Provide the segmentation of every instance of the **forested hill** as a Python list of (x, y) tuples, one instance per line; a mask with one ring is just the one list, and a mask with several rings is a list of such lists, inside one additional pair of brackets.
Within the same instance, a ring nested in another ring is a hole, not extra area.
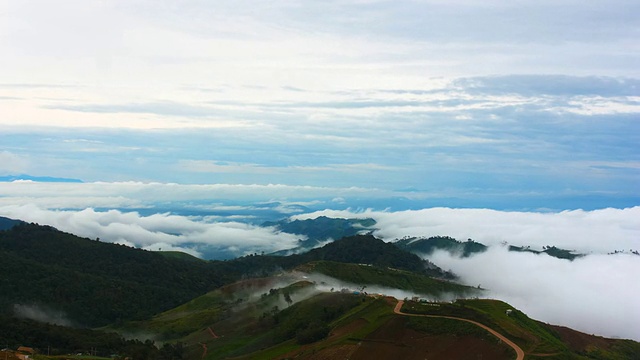
[(468, 257), (474, 254), (483, 252), (487, 250), (487, 246), (469, 239), (465, 243), (448, 236), (433, 236), (435, 237), (423, 238), (408, 237), (398, 240), (394, 244), (400, 248), (407, 251), (418, 254), (430, 254), (437, 250), (444, 250), (464, 257)]
[(299, 220), (284, 220), (276, 222), (265, 222), (261, 226), (272, 226), (283, 232), (300, 235), (306, 237), (306, 240), (300, 242), (296, 251), (299, 252), (307, 251), (315, 247), (320, 243), (331, 239), (333, 240), (373, 231), (376, 221), (370, 218), (364, 219), (353, 219), (331, 218), (325, 216), (321, 216), (313, 219)]
[(3, 230), (7, 230), (19, 224), (23, 223), (22, 221), (18, 220), (16, 220), (4, 217), (0, 217), (0, 231)]
[(80, 238), (57, 230), (51, 227), (25, 223), (0, 232), (0, 294), (0, 308), (3, 313), (11, 312), (16, 304), (34, 306), (62, 312), (81, 325), (90, 326), (103, 325), (121, 319), (144, 318), (164, 309), (174, 307), (222, 284), (229, 280), (205, 262), (200, 263), (168, 258), (155, 253), (119, 245)]
[(15, 305), (27, 305), (63, 313), (77, 325), (95, 327), (123, 320), (141, 319), (174, 307), (220, 286), (245, 277), (267, 276), (277, 270), (290, 269), (308, 262), (320, 260), (371, 264), (375, 266), (390, 267), (436, 276), (447, 276), (444, 272), (413, 255), (370, 235), (359, 235), (342, 239), (304, 254), (288, 256), (247, 256), (228, 261), (195, 261), (190, 258), (174, 256), (83, 238), (59, 231), (52, 227), (23, 223), (0, 233), (0, 313), (12, 314)]
[(338, 240), (321, 247), (300, 255), (293, 255), (307, 259), (307, 261), (326, 260), (341, 262), (370, 264), (375, 266), (397, 268), (436, 277), (452, 278), (453, 274), (446, 272), (439, 268), (434, 264), (422, 259), (416, 255), (403, 250), (393, 244), (385, 242), (376, 238), (372, 235), (356, 235)]

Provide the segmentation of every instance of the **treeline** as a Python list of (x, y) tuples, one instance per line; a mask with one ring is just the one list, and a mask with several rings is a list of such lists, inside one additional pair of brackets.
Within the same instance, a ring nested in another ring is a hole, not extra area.
[(174, 307), (229, 281), (229, 276), (221, 273), (206, 262), (198, 263), (166, 258), (158, 254), (129, 247), (80, 238), (57, 230), (51, 227), (32, 224), (22, 224), (0, 233), (0, 308), (4, 314), (12, 313), (16, 304), (48, 308), (63, 312), (80, 326), (100, 326), (123, 320), (146, 318), (160, 311)]
[(435, 236), (427, 238), (406, 237), (394, 242), (395, 245), (402, 249), (413, 253), (430, 254), (437, 250), (445, 250), (454, 253), (459, 254), (463, 257), (468, 257), (474, 254), (483, 252), (487, 250), (487, 246), (481, 243), (469, 239), (464, 242), (459, 241), (454, 238), (447, 236)]
[(442, 271), (427, 264), (417, 256), (401, 250), (370, 235), (358, 235), (342, 239), (300, 255), (285, 256), (264, 256), (252, 255), (226, 261), (195, 261), (179, 257), (164, 256), (159, 253), (79, 237), (59, 231), (52, 227), (23, 223), (0, 233), (0, 313), (12, 315), (16, 304), (54, 310), (65, 314), (76, 326), (97, 327), (124, 321), (143, 319), (175, 307), (207, 292), (245, 277), (260, 277), (316, 260), (371, 264), (375, 266), (390, 267), (436, 276), (442, 275)]
[(79, 353), (103, 357), (130, 358), (145, 360), (179, 360), (185, 358), (185, 347), (183, 343), (167, 344), (157, 347), (153, 341), (126, 340), (117, 334), (87, 329), (78, 329), (42, 323), (25, 319), (19, 319), (12, 317), (0, 316), (0, 342), (10, 348), (15, 349), (21, 346), (28, 346), (36, 349), (38, 353), (52, 356)]

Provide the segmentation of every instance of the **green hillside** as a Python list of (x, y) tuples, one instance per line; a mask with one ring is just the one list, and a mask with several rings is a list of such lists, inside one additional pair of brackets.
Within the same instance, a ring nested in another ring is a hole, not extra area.
[(449, 281), (436, 279), (409, 271), (396, 269), (388, 267), (387, 268), (345, 263), (325, 261), (318, 261), (299, 266), (297, 269), (309, 273), (320, 273), (349, 283), (363, 286), (370, 285), (409, 291), (418, 294), (435, 298), (449, 297), (453, 296), (460, 297), (476, 296), (481, 294), (481, 290), (474, 288), (457, 284)]
[[(413, 317), (392, 312), (397, 300), (376, 294), (399, 289), (431, 299), (477, 296), (480, 290), (433, 278), (428, 275), (441, 273), (416, 256), (370, 235), (354, 235), (302, 254), (289, 256), (265, 256), (251, 255), (228, 261), (204, 261), (179, 252), (158, 253), (76, 237), (47, 226), (20, 224), (0, 233), (0, 343), (11, 346), (28, 345), (62, 354), (100, 350), (101, 355), (111, 352), (121, 358), (152, 359), (220, 359), (233, 357), (247, 359), (328, 359), (339, 358), (362, 359), (412, 359), (418, 354), (437, 359), (454, 359), (469, 356), (497, 359), (513, 359), (513, 350), (479, 327), (452, 319)], [(450, 316), (478, 321), (498, 331), (523, 349), (527, 359), (632, 359), (640, 352), (640, 344), (627, 340), (605, 339), (537, 322), (504, 302), (494, 300), (460, 299), (453, 303), (405, 303), (404, 312)], [(13, 317), (14, 310), (37, 309), (44, 322), (66, 322), (76, 327), (109, 325), (99, 331), (75, 329)], [(123, 336), (140, 339), (126, 341)], [(115, 330), (122, 335), (108, 334)]]
[(77, 326), (100, 326), (122, 321), (146, 318), (179, 305), (219, 287), (245, 277), (267, 276), (311, 261), (325, 260), (372, 264), (383, 267), (391, 267), (424, 274), (439, 275), (444, 273), (417, 257), (371, 236), (356, 236), (343, 239), (303, 254), (288, 256), (249, 256), (227, 261), (202, 261), (186, 254), (173, 252), (153, 252), (82, 238), (45, 226), (23, 223), (8, 230), (0, 231), (0, 300), (0, 314), (12, 314), (14, 304), (33, 306), (62, 314)]
[(276, 222), (265, 222), (261, 226), (272, 226), (281, 231), (292, 234), (304, 235), (307, 239), (300, 245), (303, 247), (313, 246), (319, 242), (331, 239), (338, 239), (359, 234), (363, 232), (374, 230), (376, 221), (372, 219), (353, 219), (331, 218), (325, 216), (321, 216), (314, 219), (298, 220), (284, 220)]
[(504, 302), (497, 300), (473, 299), (460, 299), (452, 303), (434, 303), (406, 302), (402, 310), (409, 313), (459, 317), (479, 322), (490, 327), (505, 336), (518, 345), (528, 354), (527, 358), (563, 359), (634, 359), (640, 352), (640, 343), (627, 340), (614, 340), (581, 333), (564, 327), (560, 333), (559, 328), (531, 319), (527, 315)]
[(0, 313), (11, 314), (15, 304), (29, 305), (62, 313), (76, 325), (85, 326), (99, 326), (127, 319), (145, 318), (161, 311), (172, 308), (229, 281), (227, 277), (208, 264), (169, 258), (150, 252), (118, 245), (80, 238), (49, 227), (30, 224), (23, 224), (0, 232), (0, 294)]
[(404, 250), (417, 254), (423, 254), (427, 255), (432, 253), (437, 250), (444, 250), (463, 257), (468, 257), (474, 254), (486, 251), (487, 246), (469, 239), (464, 242), (459, 241), (451, 237), (445, 236), (434, 236), (436, 237), (423, 238), (407, 237), (394, 242), (395, 245)]
[(432, 276), (453, 279), (454, 275), (444, 271), (434, 264), (422, 259), (416, 255), (407, 252), (400, 249), (393, 244), (377, 239), (372, 235), (357, 235), (338, 240), (328, 244), (321, 248), (314, 249), (306, 253), (299, 255), (294, 255), (307, 262), (321, 260), (350, 263), (367, 264), (379, 267), (389, 267), (418, 273)]
[(4, 217), (0, 217), (0, 231), (5, 230), (7, 230), (13, 227), (22, 223), (24, 223), (22, 221), (18, 220), (16, 220)]

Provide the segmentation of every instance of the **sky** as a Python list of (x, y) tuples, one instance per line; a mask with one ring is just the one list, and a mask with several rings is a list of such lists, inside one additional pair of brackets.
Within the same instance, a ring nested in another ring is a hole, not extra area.
[(0, 175), (27, 175), (73, 178), (88, 182), (141, 182), (145, 183), (279, 185), (402, 191), (439, 200), (415, 206), (485, 207), (507, 209), (589, 209), (638, 206), (640, 81), (640, 28), (635, 15), (640, 9), (636, 1), (512, 1), (284, 1), (275, 3), (207, 1), (26, 1), (0, 1)]
[[(149, 249), (182, 250), (201, 257), (210, 248), (235, 254), (280, 250), (293, 246), (298, 237), (260, 226), (263, 221), (329, 214), (333, 216), (372, 217), (378, 221), (380, 237), (451, 235), (459, 239), (473, 238), (496, 246), (503, 241), (520, 245), (559, 245), (597, 255), (620, 249), (639, 249), (640, 119), (640, 3), (631, 0), (557, 1), (539, 0), (495, 1), (443, 0), (407, 1), (265, 1), (63, 0), (0, 1), (0, 215), (46, 224), (80, 235)], [(480, 279), (457, 260), (441, 259), (474, 282)], [(486, 263), (501, 264), (499, 252), (485, 256)], [(78, 180), (82, 182), (41, 182), (43, 177)], [(631, 287), (628, 294), (640, 296), (640, 289)], [(634, 267), (625, 262), (616, 273)]]

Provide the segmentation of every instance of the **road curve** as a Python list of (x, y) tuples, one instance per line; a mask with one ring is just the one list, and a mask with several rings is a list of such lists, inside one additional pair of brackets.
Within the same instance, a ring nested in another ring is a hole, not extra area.
[(486, 330), (514, 349), (517, 355), (516, 360), (523, 360), (525, 355), (524, 351), (520, 347), (510, 340), (496, 331), (481, 323), (469, 319), (447, 316), (418, 314), (405, 313), (400, 310), (404, 302), (403, 300), (399, 300), (394, 309), (394, 313), (401, 315), (408, 316), (428, 317), (437, 318), (444, 318), (451, 319), (468, 322), (480, 327)]

